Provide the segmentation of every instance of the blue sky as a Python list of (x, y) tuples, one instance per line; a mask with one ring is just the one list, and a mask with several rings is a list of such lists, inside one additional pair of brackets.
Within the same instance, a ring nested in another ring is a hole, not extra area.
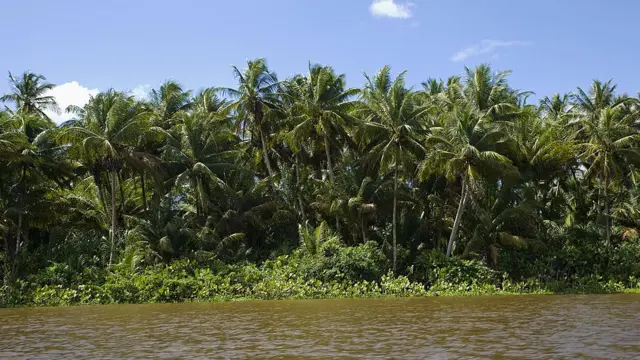
[[(346, 74), (349, 86), (363, 85), (362, 72), (372, 73), (385, 64), (391, 65), (394, 71), (408, 70), (407, 79), (410, 84), (418, 84), (429, 77), (445, 77), (463, 72), (463, 67), (485, 62), (500, 70), (514, 70), (509, 80), (513, 87), (536, 92), (537, 97), (588, 86), (592, 79), (615, 79), (621, 91), (635, 94), (640, 88), (640, 73), (637, 66), (640, 1), (557, 0), (524, 1), (504, 0), (252, 0), (170, 1), (166, 0), (52, 1), (21, 0), (3, 2), (0, 31), (3, 35), (3, 49), (0, 55), (0, 71), (19, 73), (26, 69), (46, 75), (50, 81), (61, 86), (54, 92), (62, 104), (82, 104), (90, 94), (112, 87), (141, 93), (167, 79), (176, 79), (188, 88), (197, 89), (208, 86), (233, 86), (230, 64), (242, 67), (247, 58), (266, 57), (269, 65), (282, 78), (305, 71), (309, 61), (332, 65), (339, 72)], [(6, 81), (0, 81), (0, 94), (9, 90)]]

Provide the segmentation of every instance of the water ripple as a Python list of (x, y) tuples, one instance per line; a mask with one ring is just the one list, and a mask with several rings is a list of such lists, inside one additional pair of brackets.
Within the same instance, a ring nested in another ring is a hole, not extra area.
[(455, 358), (482, 359), (523, 359), (575, 358), (604, 359), (640, 358), (640, 295), (589, 296), (520, 296), (370, 300), (267, 301), (211, 304), (122, 305), (61, 308), (0, 309), (0, 358), (25, 359), (162, 359), (261, 358), (444, 359)]

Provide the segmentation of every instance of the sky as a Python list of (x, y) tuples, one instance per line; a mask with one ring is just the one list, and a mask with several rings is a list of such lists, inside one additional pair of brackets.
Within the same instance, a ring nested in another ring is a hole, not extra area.
[[(464, 67), (489, 62), (495, 70), (513, 70), (508, 80), (513, 88), (535, 92), (535, 99), (588, 86), (593, 79), (614, 79), (620, 91), (635, 95), (640, 89), (639, 54), (638, 44), (640, 1), (561, 0), (516, 1), (512, 0), (204, 0), (120, 0), (98, 1), (0, 0), (0, 33), (4, 34), (0, 54), (0, 94), (9, 91), (8, 81), (2, 81), (4, 70), (19, 74), (26, 70), (45, 75), (48, 81), (57, 85), (52, 93), (63, 108), (70, 104), (82, 105), (99, 91), (113, 87), (141, 97), (167, 79), (178, 80), (185, 88), (196, 89), (213, 86), (233, 86), (235, 82), (230, 69), (232, 64), (244, 69), (247, 59), (265, 57), (270, 68), (283, 78), (307, 71), (309, 62), (331, 65), (337, 72), (346, 74), (349, 87), (364, 85), (363, 72), (371, 74), (387, 63), (396, 74), (407, 69), (407, 83), (418, 88), (428, 77), (443, 78), (464, 72)], [(68, 117), (64, 115), (51, 115), (58, 122)]]

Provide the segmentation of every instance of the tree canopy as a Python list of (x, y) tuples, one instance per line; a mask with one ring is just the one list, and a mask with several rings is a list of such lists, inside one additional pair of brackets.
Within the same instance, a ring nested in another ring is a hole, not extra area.
[(177, 259), (213, 258), (226, 263), (248, 262), (261, 263), (302, 246), (315, 254), (323, 234), (348, 247), (367, 243), (386, 255), (385, 267), (397, 274), (410, 274), (425, 253), (478, 260), (516, 276), (518, 260), (532, 265), (580, 245), (574, 234), (588, 233), (593, 245), (607, 250), (637, 238), (640, 231), (638, 211), (640, 151), (640, 104), (637, 98), (619, 93), (612, 81), (594, 81), (590, 89), (543, 97), (537, 104), (529, 102), (529, 94), (509, 87), (509, 71), (496, 71), (486, 64), (464, 69), (461, 76), (426, 80), (419, 89), (406, 86), (404, 74), (385, 66), (372, 76), (365, 75), (363, 89), (348, 88), (345, 76), (331, 67), (310, 63), (308, 73), (280, 80), (264, 59), (249, 60), (244, 68), (232, 67), (238, 86), (229, 88), (212, 87), (193, 92), (172, 79), (140, 100), (112, 88), (91, 97), (85, 106), (65, 109), (71, 120), (57, 126), (45, 115), (45, 110), (59, 111), (45, 77), (36, 73), (9, 74), (10, 92), (0, 98), (6, 105), (0, 113), (0, 224), (3, 275), (6, 281), (26, 276), (54, 262), (105, 268), (132, 261), (147, 265), (168, 263)]

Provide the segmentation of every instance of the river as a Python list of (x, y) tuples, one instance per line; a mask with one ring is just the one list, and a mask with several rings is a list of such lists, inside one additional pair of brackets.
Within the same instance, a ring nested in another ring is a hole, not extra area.
[(0, 359), (154, 359), (275, 358), (448, 359), (452, 358), (511, 359), (555, 359), (568, 358), (601, 359), (640, 359), (640, 295), (541, 296), (436, 297), (411, 299), (365, 300), (254, 301), (206, 304), (119, 305), (54, 308), (0, 309)]

